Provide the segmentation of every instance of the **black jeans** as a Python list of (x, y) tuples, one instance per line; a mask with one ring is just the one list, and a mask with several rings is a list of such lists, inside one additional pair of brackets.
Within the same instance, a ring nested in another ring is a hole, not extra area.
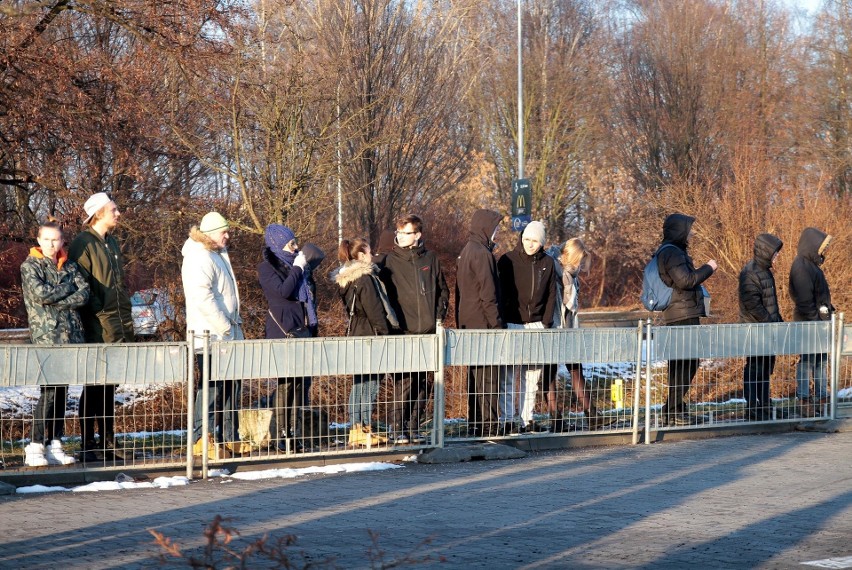
[(471, 366), (468, 371), (468, 426), (476, 429), (481, 436), (493, 436), (497, 434), (499, 413), (498, 408), (499, 376), (501, 366)]
[[(82, 448), (84, 451), (96, 449), (112, 449), (114, 444), (115, 396), (116, 385), (112, 384), (104, 385), (87, 385), (83, 387), (80, 403), (79, 414), (80, 419)], [(100, 436), (99, 445), (95, 445), (94, 432), (96, 422)]]
[(309, 402), (309, 395), (312, 379), (308, 377), (299, 377), (295, 378), (278, 378), (277, 385), (275, 403), (276, 427), (279, 439), (287, 438), (290, 434), (296, 435), (296, 417), (297, 409), (308, 406)]
[[(686, 408), (684, 404), (684, 398), (690, 387), (699, 366), (699, 359), (689, 359), (685, 360), (673, 360), (668, 362), (668, 391), (665, 412), (668, 416), (680, 415), (686, 412)], [(666, 326), (688, 326), (701, 324), (698, 316), (669, 324)]]
[(429, 373), (424, 371), (417, 372), (406, 372), (393, 375), (393, 394), (391, 423), (395, 432), (399, 433), (412, 434), (418, 432), (428, 399), (429, 389)]
[(64, 434), (66, 408), (68, 387), (64, 385), (56, 386), (40, 386), (40, 396), (33, 413), (34, 420), (31, 440), (36, 443), (44, 443), (61, 439)]
[(776, 357), (772, 355), (765, 356), (748, 356), (744, 370), (744, 396), (746, 400), (748, 411), (764, 410), (768, 412), (770, 403), (770, 378), (774, 369)]

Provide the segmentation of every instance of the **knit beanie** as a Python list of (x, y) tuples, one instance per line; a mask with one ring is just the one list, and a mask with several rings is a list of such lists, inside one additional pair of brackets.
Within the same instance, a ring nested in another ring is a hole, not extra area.
[(543, 246), (545, 243), (546, 235), (545, 228), (542, 222), (538, 221), (531, 221), (526, 227), (523, 232), (522, 237), (523, 238), (531, 239), (539, 242)]
[(265, 243), (268, 248), (278, 255), (283, 249), (286, 244), (295, 239), (295, 235), (292, 230), (285, 226), (280, 224), (269, 224), (265, 230)]
[(222, 229), (229, 229), (230, 227), (226, 219), (220, 214), (216, 212), (209, 212), (203, 217), (199, 226), (199, 230), (204, 233), (210, 233)]

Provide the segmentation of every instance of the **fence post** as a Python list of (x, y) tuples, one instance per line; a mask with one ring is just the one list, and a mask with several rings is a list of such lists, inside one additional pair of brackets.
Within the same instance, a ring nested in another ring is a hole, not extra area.
[(201, 428), (202, 454), (201, 464), (202, 470), (202, 480), (208, 479), (209, 431), (209, 400), (210, 362), (211, 358), (210, 351), (210, 331), (206, 329), (203, 333), (202, 372), (202, 408), (201, 412), (202, 422)]
[(652, 327), (650, 317), (646, 322), (645, 346), (646, 352), (646, 375), (645, 414), (645, 444), (650, 444), (651, 440), (650, 436), (651, 426), (650, 422), (651, 414), (651, 396), (652, 374), (652, 365), (651, 361), (652, 355)]
[(187, 346), (187, 413), (187, 431), (186, 442), (187, 464), (186, 468), (187, 472), (187, 478), (191, 480), (193, 476), (194, 463), (193, 448), (194, 404), (194, 389), (195, 385), (194, 370), (194, 331), (189, 330), (186, 342)]
[(830, 360), (831, 366), (831, 380), (830, 378), (831, 392), (830, 400), (831, 408), (831, 419), (835, 421), (837, 413), (837, 393), (839, 382), (840, 356), (842, 339), (843, 339), (843, 314), (838, 315), (834, 313), (832, 315), (832, 327), (831, 332), (832, 336), (831, 343), (831, 356)]
[(434, 383), (433, 410), (433, 424), (432, 445), (442, 448), (444, 447), (445, 394), (444, 367), (446, 338), (444, 329), (441, 321), (437, 321), (436, 326), (436, 333), (437, 337), (436, 348), (437, 353)]
[(634, 378), (633, 419), (632, 426), (632, 445), (638, 444), (639, 438), (639, 418), (640, 398), (642, 379), (642, 347), (643, 323), (640, 318), (637, 327), (637, 334), (638, 338), (637, 347), (636, 362)]

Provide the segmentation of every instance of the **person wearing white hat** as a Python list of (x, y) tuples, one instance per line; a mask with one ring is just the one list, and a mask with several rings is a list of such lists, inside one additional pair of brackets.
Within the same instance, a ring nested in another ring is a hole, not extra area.
[[(244, 336), (241, 326), (240, 301), (236, 278), (230, 260), (227, 247), (230, 237), (230, 224), (219, 212), (210, 212), (203, 216), (200, 224), (191, 228), (188, 238), (182, 248), (182, 280), (186, 302), (186, 315), (187, 331), (193, 331), (197, 371), (202, 370), (203, 356), (200, 352), (203, 345), (202, 331), (209, 331), (211, 340), (243, 340)], [(238, 417), (241, 389), (241, 383), (238, 379), (212, 382), (208, 411), (210, 428), (215, 432), (215, 440), (210, 442), (207, 453), (215, 459), (228, 458), (239, 452)], [(192, 436), (195, 445), (193, 449), (195, 455), (201, 455), (203, 449), (202, 430), (203, 413), (201, 398), (203, 393), (199, 390), (196, 396), (194, 421)]]
[[(99, 192), (88, 198), (84, 205), (85, 217), (84, 221), (89, 227), (74, 238), (68, 250), (68, 258), (77, 263), (90, 288), (89, 300), (80, 310), (87, 343), (110, 343), (135, 342), (130, 297), (125, 286), (124, 256), (112, 231), (117, 227), (121, 214), (115, 202), (105, 193)], [(115, 385), (111, 384), (85, 385), (80, 400), (80, 415), (82, 450), (82, 460), (87, 461), (98, 460), (96, 450), (107, 460), (123, 459), (115, 449), (114, 431), (115, 409)], [(94, 430), (96, 422), (100, 439), (96, 442), (94, 438)]]
[[(508, 328), (523, 329), (551, 328), (556, 300), (555, 262), (544, 251), (545, 227), (540, 221), (532, 221), (526, 227), (515, 249), (501, 256), (497, 265), (500, 278), (504, 318)], [(542, 371), (542, 365), (532, 366), (518, 363), (501, 376), (499, 411), (504, 434), (521, 433), (526, 430), (535, 431), (537, 427), (533, 419), (534, 404)], [(520, 377), (520, 390), (515, 391), (515, 372)], [(517, 408), (520, 416), (519, 423)]]

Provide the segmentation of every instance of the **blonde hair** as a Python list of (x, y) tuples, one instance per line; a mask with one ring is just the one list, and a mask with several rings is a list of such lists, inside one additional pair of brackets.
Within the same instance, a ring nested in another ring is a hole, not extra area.
[(580, 238), (570, 238), (564, 245), (561, 251), (560, 261), (564, 267), (573, 267), (579, 270), (584, 270), (588, 268), (589, 258), (589, 252)]

